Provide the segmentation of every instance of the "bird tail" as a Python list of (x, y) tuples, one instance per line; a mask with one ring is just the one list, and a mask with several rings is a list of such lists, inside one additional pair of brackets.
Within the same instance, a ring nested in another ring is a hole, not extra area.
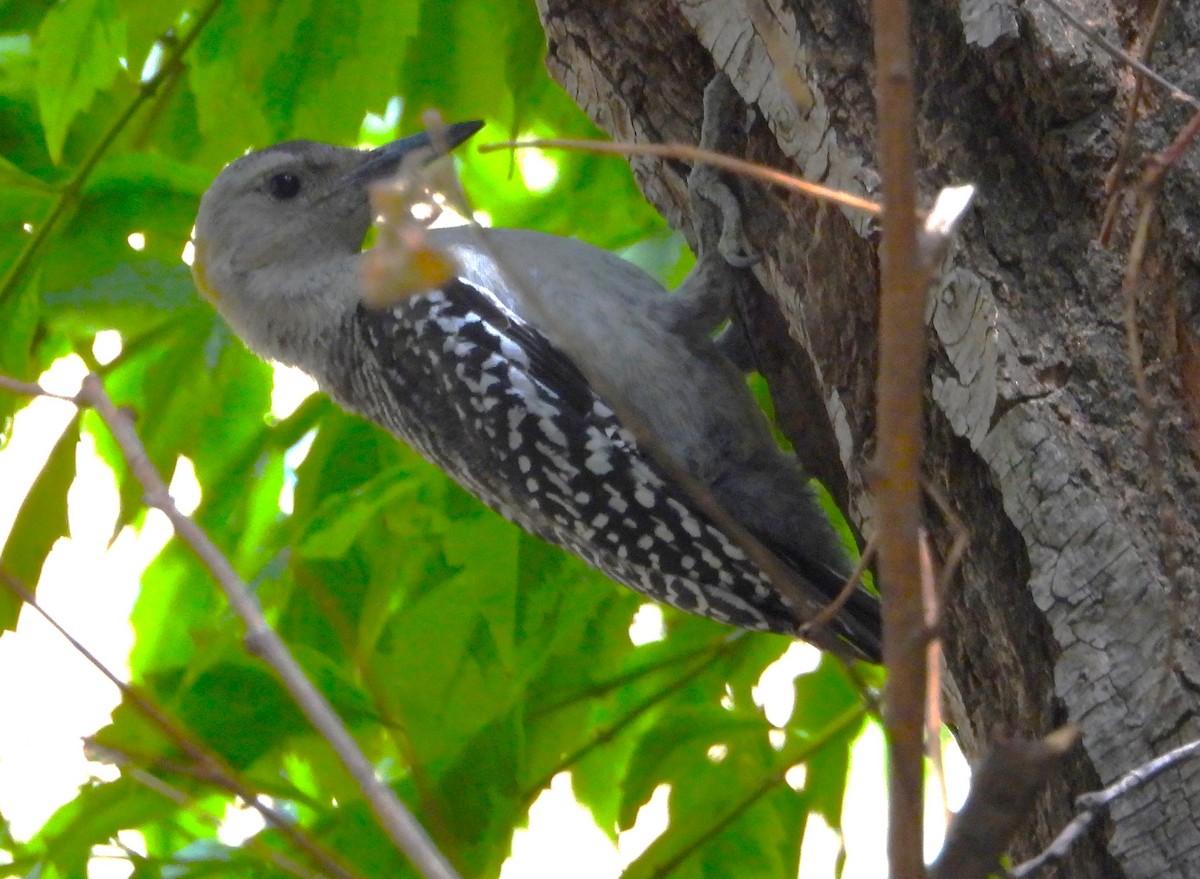
[[(875, 663), (882, 663), (882, 628), (880, 598), (860, 583), (850, 595), (834, 617), (826, 624), (827, 629), (852, 646), (863, 658)], [(840, 572), (817, 560), (796, 555), (760, 536), (758, 539), (816, 589), (827, 602), (831, 603), (838, 599), (844, 588), (850, 572)]]

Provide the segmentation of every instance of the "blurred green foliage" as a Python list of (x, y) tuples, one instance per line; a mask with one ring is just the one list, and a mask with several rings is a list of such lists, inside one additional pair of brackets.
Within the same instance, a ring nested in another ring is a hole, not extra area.
[[(837, 826), (858, 696), (830, 662), (797, 682), (802, 705), (776, 740), (750, 689), (789, 643), (667, 611), (664, 639), (635, 647), (628, 630), (642, 599), (496, 517), (394, 439), (315, 396), (281, 422), (268, 418), (272, 376), (195, 296), (181, 258), (200, 195), (223, 163), (249, 149), (296, 137), (351, 145), (413, 131), (426, 107), (488, 123), (477, 143), (525, 134), (600, 136), (542, 68), (543, 39), (532, 0), (217, 0), (70, 0), (0, 4), (0, 372), (30, 380), (72, 351), (101, 373), (113, 399), (136, 412), (138, 429), (159, 472), (170, 474), (181, 455), (191, 460), (204, 497), (194, 516), (252, 586), (296, 656), (354, 730), (366, 751), (466, 877), (496, 876), (530, 804), (560, 770), (572, 770), (577, 794), (608, 834), (628, 826), (659, 784), (670, 784), (671, 827), (630, 870), (635, 875), (795, 877), (806, 814), (812, 809)], [(213, 821), (235, 797), (197, 764), (196, 757), (127, 700), (95, 741), (179, 795), (170, 798), (127, 771), (118, 782), (89, 784), (30, 841), (12, 840), (0, 820), (1, 875), (85, 877), (92, 849), (128, 827), (141, 831), (149, 851), (133, 865), (135, 876), (277, 875), (282, 856), (320, 871), (294, 834), (323, 846), (353, 876), (409, 875), (329, 749), (315, 737), (275, 680), (243, 647), (241, 629), (198, 562), (174, 541), (147, 570), (134, 614), (133, 682), (244, 786), (274, 799), (295, 830), (266, 829), (238, 847), (217, 842)], [(674, 281), (689, 259), (616, 159), (561, 152), (553, 186), (531, 196), (508, 154), (462, 151), (461, 170), (468, 193), (496, 224), (531, 227), (620, 249)], [(51, 546), (64, 530), (79, 431), (88, 431), (119, 480), (122, 524), (140, 521), (140, 492), (103, 427), (90, 414), (73, 422), (28, 495), (2, 558), (3, 569), (32, 585)], [(103, 367), (90, 354), (97, 331), (120, 332), (123, 352)], [(782, 779), (820, 741), (800, 791)], [(0, 392), (0, 422), (6, 435), (22, 398)], [(0, 589), (0, 628), (13, 627), (20, 605)], [(284, 458), (301, 443), (312, 444), (294, 473)], [(285, 487), (295, 495), (290, 515), (280, 508)]]

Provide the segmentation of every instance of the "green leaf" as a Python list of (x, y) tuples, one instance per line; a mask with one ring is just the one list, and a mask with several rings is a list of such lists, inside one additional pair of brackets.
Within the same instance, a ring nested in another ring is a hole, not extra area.
[(765, 739), (766, 730), (760, 718), (712, 710), (711, 706), (680, 706), (667, 711), (643, 740), (633, 759), (626, 784), (626, 809), (620, 820), (623, 829), (631, 827), (636, 817), (636, 810), (646, 803), (658, 784), (667, 783), (675, 787), (687, 785), (693, 781), (696, 773), (726, 775), (724, 789), (735, 781), (723, 770), (713, 770), (706, 764), (710, 750), (718, 747), (732, 750), (744, 745), (752, 749), (756, 740)]
[(47, 11), (55, 5), (55, 0), (24, 0), (24, 2), (10, 2), (0, 5), (0, 32), (6, 33), (30, 30), (34, 30)]
[(392, 681), (389, 695), (408, 721), (407, 733), (423, 764), (458, 755), (469, 739), (511, 705), (516, 696), (510, 675), (500, 666), (497, 645), (478, 614), (462, 612), (470, 587), (458, 578), (453, 578), (418, 599), (398, 615), (387, 633), (388, 650), (375, 660), (378, 679)]
[[(269, 402), (269, 368), (250, 355), (205, 303), (195, 302), (163, 314), (163, 318), (151, 331), (128, 341), (120, 359), (111, 366), (104, 381), (109, 394), (117, 404), (130, 407), (138, 418), (138, 432), (150, 459), (164, 479), (169, 481), (179, 454), (190, 456), (200, 469), (211, 459), (222, 459), (251, 443), (262, 426), (261, 417)], [(121, 455), (104, 429), (94, 428), (98, 449), (117, 475), (123, 501), (119, 524), (130, 522), (141, 499), (141, 486), (131, 477)]]
[(128, 778), (123, 778), (114, 782), (84, 785), (75, 800), (58, 810), (30, 843), (30, 850), (39, 854), (42, 861), (63, 876), (86, 876), (92, 848), (113, 839), (119, 830), (137, 827), (147, 822), (168, 819), (175, 806), (168, 797)]
[[(671, 780), (670, 826), (624, 874), (627, 879), (663, 875), (694, 877), (728, 876), (793, 877), (797, 873), (800, 843), (807, 806), (805, 794), (793, 791), (782, 778), (787, 763), (768, 745), (764, 729), (747, 718), (708, 719), (683, 713), (671, 716), (670, 723), (657, 726), (653, 743), (664, 741), (642, 760), (663, 763), (658, 771)], [(635, 768), (630, 775), (641, 777)]]
[[(861, 696), (841, 665), (824, 655), (816, 671), (796, 678), (796, 706), (788, 728), (810, 737), (822, 735), (828, 728), (862, 703)], [(808, 759), (805, 789), (815, 810), (833, 827), (841, 826), (841, 812), (849, 766), (850, 747), (862, 726), (861, 722), (838, 735)]]
[[(201, 133), (227, 146), (230, 158), (249, 145), (262, 146), (296, 136), (339, 143), (353, 142), (367, 108), (381, 111), (396, 92), (396, 50), (412, 32), (415, 24), (412, 5), (378, 0), (347, 3), (324, 0), (301, 0), (284, 4), (261, 0), (223, 5), (197, 43), (189, 73)], [(286, 51), (264, 52), (262, 47), (287, 47)]]
[[(37, 374), (32, 352), (40, 311), (38, 295), (39, 287), (36, 278), (18, 284), (6, 299), (0, 300), (0, 374), (31, 381)], [(6, 435), (10, 426), (10, 418), (17, 408), (18, 400), (11, 392), (0, 390), (0, 436)], [(23, 405), (28, 401), (22, 398), (19, 403)]]
[(55, 188), (37, 177), (23, 170), (6, 158), (0, 155), (0, 186), (6, 191), (28, 190), (40, 194), (49, 195), (55, 193)]
[[(326, 497), (354, 490), (373, 479), (377, 474), (395, 466), (405, 459), (406, 447), (381, 429), (358, 417), (352, 416), (337, 408), (331, 408), (328, 416), (322, 419), (311, 449), (298, 470), (294, 504), (296, 519), (306, 521), (316, 513)], [(415, 455), (409, 451), (407, 460), (415, 460)]]
[[(387, 877), (391, 879), (417, 879), (421, 876), (381, 829), (371, 807), (360, 798), (346, 798), (337, 809), (329, 809), (314, 823), (313, 832), (317, 839), (331, 850), (342, 855), (357, 867), (357, 875), (367, 877)], [(409, 786), (400, 791), (403, 800), (412, 805), (416, 798)], [(278, 833), (267, 833), (262, 837), (268, 842), (278, 838)]]
[(173, 540), (146, 570), (131, 618), (135, 639), (129, 662), (134, 681), (144, 680), (165, 670), (184, 666), (195, 657), (197, 637), (220, 626), (228, 629), (233, 625), (207, 570), (181, 542)]
[[(0, 567), (31, 591), (36, 588), (45, 559), (57, 540), (68, 535), (67, 494), (76, 473), (76, 448), (79, 438), (80, 418), (76, 415), (57, 442), (41, 472), (23, 502), (0, 557)], [(21, 603), (8, 589), (0, 589), (0, 630), (15, 628)]]
[(38, 59), (38, 101), (49, 153), (56, 163), (60, 160), (64, 143), (75, 115), (89, 106), (98, 92), (112, 84), (120, 69), (120, 59), (125, 53), (125, 23), (118, 16), (114, 0), (74, 0), (53, 7), (41, 21), (35, 42)]
[(469, 118), (507, 116), (511, 113), (511, 97), (506, 89), (505, 50), (513, 20), (536, 15), (532, 4), (500, 1), (465, 5), (454, 0), (420, 0), (420, 28), (409, 41), (403, 71), (406, 86), (402, 125), (407, 131), (418, 128), (421, 113), (431, 108)]
[[(195, 301), (194, 288), (180, 259), (195, 218), (197, 201), (211, 179), (209, 174), (163, 156), (134, 153), (106, 160), (94, 173), (67, 221), (62, 223), (46, 250), (45, 288), (49, 291), (63, 292), (90, 285), (97, 279), (116, 273), (122, 265), (156, 261), (163, 268), (147, 271), (168, 283), (167, 277), (174, 272), (191, 301)], [(155, 288), (142, 287), (134, 293), (160, 310), (176, 303), (154, 301)], [(130, 233), (140, 233), (144, 242), (142, 251), (134, 251), (128, 241)]]
[(581, 651), (592, 659), (591, 646), (621, 663), (616, 669), (600, 671), (589, 689), (579, 690), (571, 684), (572, 703), (589, 709), (588, 728), (582, 740), (588, 748), (585, 758), (571, 766), (576, 797), (591, 808), (599, 826), (611, 835), (630, 825), (639, 809), (663, 780), (660, 775), (649, 776), (632, 765), (640, 756), (644, 740), (653, 738), (659, 725), (672, 710), (685, 711), (698, 682), (709, 691), (709, 707), (722, 722), (726, 715), (717, 703), (720, 685), (719, 658), (730, 648), (722, 634), (699, 644), (677, 643), (675, 638), (637, 648), (629, 644), (627, 633), (631, 615), (628, 603), (624, 614), (608, 613), (605, 617), (614, 630), (597, 634), (594, 640), (581, 644)]
[(170, 265), (155, 261), (120, 262), (110, 273), (101, 275), (72, 288), (45, 292), (42, 300), (48, 322), (57, 329), (73, 333), (93, 334), (100, 329), (117, 328), (127, 340), (163, 325), (176, 312), (196, 308), (196, 293), (187, 267), (181, 264)]
[(366, 528), (380, 517), (384, 509), (411, 493), (414, 487), (403, 478), (408, 474), (408, 468), (403, 465), (381, 473), (354, 491), (329, 495), (316, 511), (307, 520), (304, 533), (298, 536), (295, 549), (310, 559), (336, 559), (344, 556)]
[[(46, 149), (45, 137), (38, 109), (35, 88), (37, 74), (36, 55), (28, 50), (32, 43), (28, 35), (17, 37), (0, 37), (0, 143), (0, 153), (21, 172), (45, 181), (61, 176), (62, 171), (54, 166)], [(31, 185), (28, 190), (18, 188), (10, 191), (22, 194), (33, 192), (33, 184), (26, 179), (17, 179), (18, 186)], [(21, 219), (30, 222), (40, 221), (44, 212), (25, 214)]]
[(544, 66), (546, 38), (539, 19), (530, 4), (516, 0), (509, 0), (506, 18), (509, 28), (508, 38), (504, 40), (506, 80), (513, 104), (513, 117), (512, 130), (515, 135), (526, 127), (526, 118), (536, 107), (538, 86), (547, 79)]
[[(314, 3), (309, 17), (298, 26), (295, 53), (269, 71), (264, 85), (272, 99), (270, 106), (278, 112), (276, 123), (314, 139), (353, 143), (367, 109), (381, 114), (390, 98), (398, 93), (399, 55), (397, 48), (416, 31), (417, 15), (414, 3), (397, 3), (390, 0), (359, 0), (358, 4), (323, 0)], [(284, 111), (288, 101), (295, 101), (294, 112), (289, 119)], [(304, 59), (304, 65), (296, 64), (296, 56)]]
[(169, 684), (159, 684), (160, 698), (185, 725), (217, 754), (235, 768), (247, 767), (273, 749), (284, 744), (289, 737), (308, 730), (308, 725), (291, 698), (264, 665), (244, 659), (236, 659), (209, 667), (193, 680), (183, 678), (184, 688), (172, 694)]
[(439, 797), (444, 813), (454, 817), (448, 824), (450, 850), (455, 852), (464, 875), (496, 877), (508, 852), (514, 826), (522, 817), (528, 806), (518, 784), (524, 734), (519, 711), (503, 715), (476, 734), (458, 754), (458, 759), (437, 775)]

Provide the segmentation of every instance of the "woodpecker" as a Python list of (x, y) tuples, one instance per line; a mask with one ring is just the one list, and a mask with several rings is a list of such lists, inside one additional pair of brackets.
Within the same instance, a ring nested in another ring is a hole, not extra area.
[[(675, 607), (745, 628), (793, 635), (840, 592), (853, 564), (797, 461), (779, 449), (739, 370), (721, 353), (711, 334), (728, 315), (728, 291), (720, 279), (746, 262), (726, 242), (701, 244), (696, 270), (674, 295), (619, 256), (578, 241), (521, 229), (429, 228), (426, 239), (457, 267), (453, 279), (382, 308), (364, 303), (362, 244), (373, 219), (367, 185), (393, 173), (407, 156), (435, 154), (433, 139), (423, 132), (370, 151), (295, 140), (245, 155), (225, 167), (202, 198), (195, 226), (193, 273), (197, 287), (255, 353), (306, 370), (339, 405), (380, 425), (427, 457), (490, 507), (541, 538), (566, 548), (619, 582)], [(740, 546), (671, 473), (684, 472), (738, 523), (790, 567), (804, 588), (805, 607), (790, 605)], [(852, 656), (878, 662), (881, 650), (878, 600), (860, 587), (828, 626), (805, 636)], [(447, 127), (437, 141), (448, 150), (475, 133), (481, 123), (459, 123)], [(643, 449), (647, 434), (670, 465)], [(640, 423), (636, 428), (621, 420), (631, 412)]]

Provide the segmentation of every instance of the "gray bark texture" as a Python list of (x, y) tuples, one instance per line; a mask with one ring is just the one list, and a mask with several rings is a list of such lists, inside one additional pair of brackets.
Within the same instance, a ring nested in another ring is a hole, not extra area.
[[(1200, 734), (1200, 604), (1196, 599), (1200, 352), (1200, 150), (1192, 149), (1168, 175), (1150, 235), (1139, 321), (1163, 464), (1148, 459), (1122, 319), (1121, 281), (1136, 205), (1126, 197), (1110, 247), (1098, 243), (1105, 191), (1133, 91), (1133, 75), (1036, 0), (961, 0), (961, 4), (914, 3), (921, 189), (927, 201), (944, 185), (972, 182), (980, 193), (926, 306), (931, 342), (925, 471), (965, 524), (971, 545), (946, 601), (944, 631), (950, 714), (970, 758), (999, 736), (1038, 737), (1069, 720), (1081, 726), (1081, 743), (1044, 794), (1012, 853), (1018, 861), (1042, 848), (1073, 814), (1073, 798)], [(697, 143), (703, 88), (717, 69), (726, 72), (751, 110), (744, 156), (856, 194), (878, 195), (870, 8), (857, 0), (537, 0), (548, 37), (549, 71), (615, 140)], [(741, 304), (785, 429), (864, 535), (880, 514), (871, 504), (878, 287), (877, 226), (862, 214), (747, 185), (748, 233), (763, 258)], [(1200, 871), (1200, 765), (1193, 761), (1126, 798), (1058, 870), (1073, 877), (1186, 877)], [(1200, 3), (1179, 2), (1168, 7), (1151, 64), (1192, 94), (1200, 92)], [(643, 191), (674, 226), (689, 229), (684, 164), (637, 158), (632, 164)], [(1173, 139), (1191, 112), (1153, 86), (1135, 132), (1134, 172)], [(1152, 4), (1067, 0), (1073, 9), (1114, 43), (1138, 51)], [(928, 519), (936, 546), (945, 552), (953, 532), (931, 504)], [(752, 24), (751, 5), (765, 11), (769, 29)]]

